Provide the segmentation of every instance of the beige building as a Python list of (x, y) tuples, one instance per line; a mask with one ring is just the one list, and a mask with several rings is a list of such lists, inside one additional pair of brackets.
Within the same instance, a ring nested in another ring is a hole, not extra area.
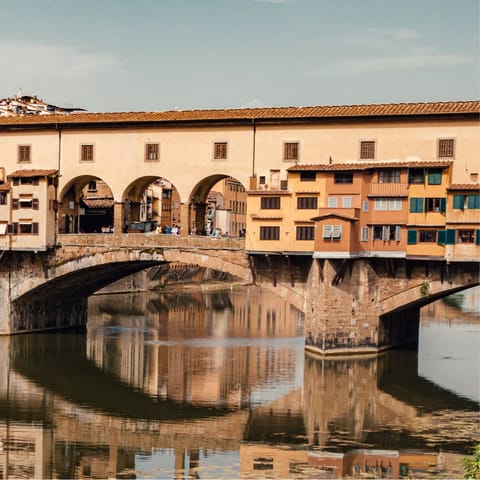
[[(160, 179), (166, 179), (178, 195), (178, 210), (174, 218), (182, 234), (188, 234), (194, 227), (201, 230), (206, 221), (209, 192), (222, 180), (233, 179), (239, 187), (236, 198), (229, 199), (226, 208), (230, 209), (228, 228), (230, 235), (239, 232), (245, 215), (246, 247), (249, 252), (296, 252), (310, 256), (314, 251), (315, 219), (328, 209), (330, 183), (319, 178), (312, 182), (289, 173), (289, 169), (310, 165), (360, 164), (364, 162), (411, 164), (444, 160), (452, 161), (447, 183), (441, 185), (442, 192), (420, 193), (435, 196), (422, 198), (442, 198), (454, 186), (463, 185), (458, 194), (478, 190), (480, 139), (478, 120), (480, 101), (461, 102), (273, 108), (155, 112), (149, 113), (77, 113), (66, 115), (11, 116), (0, 118), (0, 172), (4, 172), (3, 197), (11, 197), (9, 175), (21, 170), (58, 170), (59, 184), (54, 197), (62, 213), (78, 218), (82, 212), (82, 190), (92, 182), (103, 182), (109, 189), (113, 198), (113, 226), (116, 233), (123, 231), (125, 223), (141, 220), (141, 210), (131, 207), (142, 204), (147, 188)], [(32, 236), (20, 238), (13, 232), (10, 240), (0, 239), (0, 248), (48, 248), (56, 232), (47, 227), (35, 241)], [(7, 202), (7, 207), (0, 205), (0, 224), (13, 225), (10, 217), (11, 205)], [(478, 221), (472, 227), (457, 230), (473, 230), (474, 234), (460, 232), (462, 239), (471, 238), (476, 245)], [(245, 212), (238, 197), (241, 188), (248, 190), (248, 200)], [(427, 224), (438, 231), (445, 228), (431, 214)], [(47, 203), (40, 201), (38, 214), (50, 218)], [(357, 192), (338, 193), (343, 196), (351, 196), (353, 204), (360, 198)], [(431, 253), (440, 257), (444, 247), (435, 247)], [(413, 255), (424, 255), (413, 246), (408, 247)], [(21, 218), (35, 223), (34, 213)], [(450, 255), (459, 255), (462, 250), (450, 248)], [(417, 222), (417, 216), (412, 215), (407, 222)]]

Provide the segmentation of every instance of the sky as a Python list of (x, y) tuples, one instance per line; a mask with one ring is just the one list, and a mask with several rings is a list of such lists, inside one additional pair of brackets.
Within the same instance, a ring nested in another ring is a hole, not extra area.
[(13, 97), (21, 88), (24, 95), (34, 95), (55, 105), (80, 107), (93, 112), (146, 111), (284, 106), (365, 104), (467, 100), (480, 100), (479, 0), (0, 0), (0, 98)]

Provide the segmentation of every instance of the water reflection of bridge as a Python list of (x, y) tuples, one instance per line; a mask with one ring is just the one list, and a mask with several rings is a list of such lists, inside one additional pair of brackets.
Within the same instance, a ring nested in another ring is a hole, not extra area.
[[(9, 450), (27, 448), (42, 467), (34, 476), (52, 477), (52, 458), (55, 457), (55, 469), (71, 477), (75, 472), (71, 468), (83, 468), (92, 475), (115, 475), (132, 466), (136, 452), (148, 455), (155, 449), (171, 449), (179, 459), (178, 468), (194, 468), (201, 449), (249, 453), (244, 444), (310, 445), (311, 449), (323, 448), (331, 443), (332, 437), (337, 437), (337, 446), (374, 444), (389, 431), (388, 448), (427, 447), (427, 441), (422, 432), (409, 430), (417, 421), (439, 411), (467, 410), (469, 424), (478, 415), (478, 404), (441, 389), (417, 375), (416, 352), (405, 355), (395, 351), (374, 359), (323, 360), (306, 358), (303, 390), (293, 389), (266, 404), (248, 409), (233, 401), (219, 406), (218, 391), (212, 390), (209, 405), (204, 396), (198, 403), (187, 401), (188, 393), (182, 401), (154, 396), (119, 379), (103, 365), (96, 365), (87, 355), (85, 336), (52, 334), (45, 336), (45, 342), (39, 341), (39, 336), (21, 336), (2, 339), (4, 372), (1, 384), (0, 415), (7, 420), (0, 428), (4, 451), (2, 461)], [(446, 438), (437, 440), (438, 446), (447, 445), (450, 451), (463, 451), (466, 443), (457, 430), (456, 441), (446, 432)], [(185, 373), (191, 399), (195, 384), (189, 381), (195, 374), (192, 364)], [(100, 451), (104, 451), (102, 463), (92, 461)], [(249, 378), (250, 386), (265, 378)], [(186, 451), (193, 464), (185, 466)], [(172, 362), (176, 362), (179, 356), (171, 355)], [(69, 450), (74, 445), (77, 457)], [(9, 461), (15, 458), (12, 452)]]

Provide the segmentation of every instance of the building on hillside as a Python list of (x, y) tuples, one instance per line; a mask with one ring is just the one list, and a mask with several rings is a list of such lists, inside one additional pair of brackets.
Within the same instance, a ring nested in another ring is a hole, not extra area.
[(0, 99), (0, 116), (13, 116), (36, 115), (68, 114), (77, 111), (84, 111), (84, 109), (75, 107), (61, 107), (46, 102), (34, 95), (23, 95), (22, 90), (19, 90), (16, 96)]

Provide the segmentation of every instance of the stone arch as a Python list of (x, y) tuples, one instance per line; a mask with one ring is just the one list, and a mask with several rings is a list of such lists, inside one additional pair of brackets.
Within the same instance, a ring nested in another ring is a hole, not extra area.
[(129, 183), (125, 188), (121, 197), (122, 213), (122, 225), (127, 225), (132, 222), (137, 222), (146, 221), (151, 222), (151, 228), (154, 229), (158, 226), (160, 228), (180, 223), (181, 201), (180, 195), (175, 185), (170, 181), (163, 177), (150, 175), (137, 178)]
[[(228, 174), (217, 173), (206, 177), (197, 182), (190, 193), (189, 200), (189, 221), (190, 229), (195, 229), (196, 232), (209, 234), (215, 229), (221, 229), (222, 233), (234, 236), (241, 236), (240, 233), (245, 230), (246, 218), (246, 188), (240, 181)], [(223, 212), (221, 219), (219, 212)]]
[(97, 176), (91, 175), (82, 175), (70, 179), (63, 187), (58, 196), (59, 207), (58, 212), (58, 229), (59, 233), (90, 233), (111, 230), (114, 224), (114, 196), (110, 187), (104, 180)]

